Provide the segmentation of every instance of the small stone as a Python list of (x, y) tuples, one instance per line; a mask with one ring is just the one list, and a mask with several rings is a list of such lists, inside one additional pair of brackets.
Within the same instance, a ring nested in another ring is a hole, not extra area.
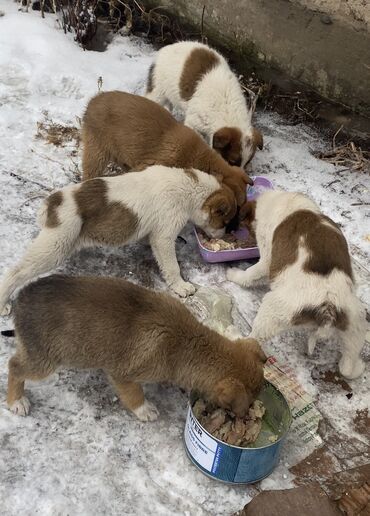
[(323, 14), (322, 16), (321, 14), (320, 20), (323, 24), (330, 25), (333, 23), (333, 22), (330, 16), (329, 16), (325, 14)]

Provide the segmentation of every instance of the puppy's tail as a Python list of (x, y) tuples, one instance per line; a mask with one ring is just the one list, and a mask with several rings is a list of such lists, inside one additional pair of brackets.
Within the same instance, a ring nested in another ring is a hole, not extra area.
[(343, 324), (343, 320), (346, 316), (344, 312), (329, 301), (325, 301), (325, 302), (318, 306), (315, 311), (315, 318), (316, 322), (319, 327), (339, 327)]
[(347, 323), (347, 316), (345, 312), (339, 308), (333, 303), (329, 301), (326, 301), (315, 307), (307, 307), (302, 309), (301, 314), (306, 320), (306, 322), (311, 321), (317, 325), (317, 330), (310, 337), (308, 343), (308, 354), (312, 355), (318, 340), (321, 339), (327, 339), (332, 335), (334, 327), (336, 328), (344, 330)]
[(1, 336), (2, 335), (6, 337), (15, 337), (15, 330), (2, 330), (1, 332)]

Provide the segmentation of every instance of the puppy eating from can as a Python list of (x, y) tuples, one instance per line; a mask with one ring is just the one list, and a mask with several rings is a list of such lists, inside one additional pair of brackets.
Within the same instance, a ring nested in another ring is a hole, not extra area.
[(228, 223), (236, 214), (236, 202), (234, 194), (226, 185), (221, 185), (214, 176), (192, 169), (176, 169), (160, 166), (153, 166), (140, 173), (134, 172), (115, 177), (98, 178), (79, 184), (70, 185), (50, 195), (41, 209), (39, 217), (42, 229), (19, 264), (7, 273), (0, 287), (0, 312), (4, 312), (4, 307), (15, 290), (34, 278), (59, 266), (75, 249), (95, 245), (119, 246), (148, 237), (155, 257), (168, 286), (182, 298), (195, 293), (195, 287), (182, 279), (176, 257), (175, 246), (176, 237), (188, 221), (202, 228), (211, 236), (222, 236)]
[(200, 323), (183, 304), (164, 293), (158, 293), (117, 278), (85, 277), (70, 277), (54, 275), (30, 284), (21, 291), (15, 303), (14, 316), (17, 350), (9, 362), (8, 393), (7, 400), (10, 410), (19, 415), (28, 415), (30, 404), (24, 393), (25, 380), (42, 380), (59, 368), (96, 368), (103, 369), (117, 392), (122, 404), (142, 421), (151, 421), (157, 418), (158, 412), (155, 406), (145, 398), (141, 382), (168, 382), (189, 390), (196, 389), (205, 399), (233, 412), (240, 417), (244, 417), (263, 385), (263, 365), (267, 358), (255, 339), (241, 339), (231, 341)]
[(194, 168), (214, 176), (234, 191), (239, 207), (245, 202), (247, 184), (252, 185), (254, 181), (240, 168), (229, 164), (194, 131), (180, 123), (163, 107), (152, 101), (140, 96), (118, 91), (100, 93), (90, 100), (83, 118), (82, 128), (83, 154), (82, 166), (83, 170), (83, 181), (105, 175), (107, 165), (112, 162), (124, 168), (139, 171), (156, 164), (179, 168)]

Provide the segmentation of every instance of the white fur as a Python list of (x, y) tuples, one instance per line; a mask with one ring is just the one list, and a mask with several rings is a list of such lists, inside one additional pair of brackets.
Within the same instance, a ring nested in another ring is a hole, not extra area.
[[(355, 287), (351, 279), (342, 271), (335, 269), (327, 276), (304, 272), (303, 264), (306, 260), (308, 252), (302, 240), (299, 249), (298, 258), (296, 262), (286, 267), (271, 283), (271, 291), (266, 294), (254, 321), (251, 336), (260, 340), (265, 340), (292, 327), (292, 317), (303, 308), (307, 306), (318, 306), (324, 302), (330, 302), (338, 309), (346, 313), (349, 323), (348, 327), (344, 332), (330, 326), (316, 328), (316, 332), (310, 336), (308, 344), (308, 353), (312, 354), (318, 339), (336, 335), (343, 341), (342, 357), (339, 363), (340, 373), (349, 378), (356, 378), (364, 372), (365, 365), (359, 356), (365, 342), (366, 325), (365, 310), (356, 296)], [(257, 199), (255, 226), (257, 243), (260, 250), (260, 262), (244, 271), (231, 268), (227, 273), (227, 278), (245, 287), (249, 287), (259, 280), (269, 275), (273, 235), (276, 227), (288, 216), (295, 211), (303, 209), (319, 213), (319, 209), (312, 201), (302, 194), (271, 191), (263, 194)]]
[(132, 411), (136, 416), (138, 419), (144, 422), (154, 421), (158, 419), (159, 414), (158, 410), (154, 404), (145, 399), (144, 403), (140, 406)]
[[(253, 152), (251, 141), (253, 128), (252, 123), (253, 108), (248, 108), (240, 83), (223, 56), (206, 45), (197, 42), (185, 41), (163, 47), (157, 54), (153, 74), (153, 90), (147, 93), (146, 97), (163, 105), (169, 104), (174, 108), (181, 109), (185, 114), (185, 125), (189, 126), (205, 137), (206, 141), (211, 145), (214, 133), (222, 127), (235, 127), (240, 129), (242, 133), (242, 168), (248, 162)], [(195, 48), (204, 48), (215, 53), (219, 59), (219, 63), (211, 70), (201, 78), (196, 87), (196, 91), (190, 100), (186, 101), (181, 98), (179, 85), (181, 76), (186, 60)]]
[[(126, 243), (137, 241), (148, 236), (156, 260), (167, 283), (174, 292), (181, 296), (186, 296), (195, 293), (195, 287), (181, 278), (180, 271), (175, 252), (176, 237), (189, 220), (203, 229), (212, 237), (222, 236), (224, 230), (211, 230), (207, 213), (202, 207), (211, 194), (220, 189), (220, 185), (214, 176), (195, 170), (198, 182), (191, 178), (181, 169), (170, 168), (162, 166), (153, 166), (141, 172), (133, 172), (119, 176), (102, 178), (108, 186), (108, 202), (119, 202), (136, 214), (139, 222), (137, 230)], [(80, 238), (82, 220), (78, 213), (74, 194), (82, 185), (71, 185), (63, 188), (63, 202), (57, 209), (60, 224), (53, 228), (45, 227), (46, 211), (44, 206), (40, 209), (39, 218), (42, 228), (36, 239), (32, 242), (20, 263), (6, 274), (0, 287), (0, 311), (2, 311), (15, 290), (34, 278), (59, 266), (74, 250), (95, 244)]]

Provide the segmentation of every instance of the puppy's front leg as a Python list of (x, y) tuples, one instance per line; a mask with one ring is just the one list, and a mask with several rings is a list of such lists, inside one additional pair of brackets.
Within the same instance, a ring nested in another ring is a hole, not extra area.
[(258, 263), (250, 267), (244, 271), (236, 268), (232, 268), (227, 270), (226, 275), (227, 279), (245, 287), (251, 286), (255, 282), (268, 275), (268, 264), (261, 259)]
[(190, 282), (186, 282), (181, 278), (180, 269), (177, 260), (175, 248), (175, 237), (162, 236), (155, 234), (150, 237), (150, 243), (155, 257), (163, 275), (167, 283), (172, 290), (181, 297), (186, 297), (195, 293), (195, 287)]
[(142, 421), (155, 421), (158, 417), (159, 413), (154, 404), (145, 399), (144, 393), (141, 385), (134, 382), (128, 382), (116, 377), (110, 376), (110, 379), (116, 390), (123, 406), (132, 412)]

